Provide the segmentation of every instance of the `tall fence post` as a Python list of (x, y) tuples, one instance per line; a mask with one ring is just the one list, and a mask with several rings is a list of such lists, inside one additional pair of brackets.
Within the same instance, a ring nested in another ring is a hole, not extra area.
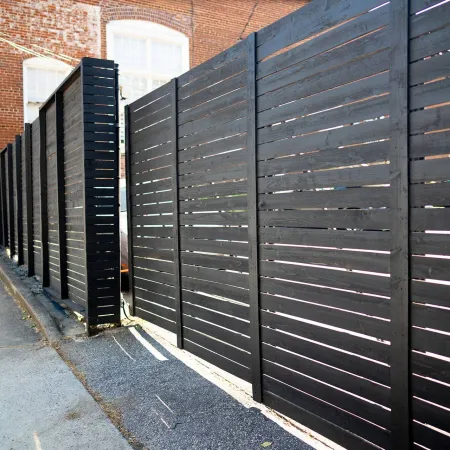
[(16, 200), (15, 219), (17, 223), (17, 228), (16, 247), (18, 259), (18, 265), (24, 265), (23, 231), (23, 226), (22, 181), (22, 170), (21, 166), (22, 162), (22, 138), (20, 135), (16, 135), (15, 140), (15, 151), (14, 155), (15, 161), (15, 173), (14, 173), (16, 188)]
[(390, 59), (390, 176), (392, 197), (391, 252), (390, 260), (391, 272), (391, 386), (392, 448), (412, 448), (411, 430), (410, 353), (410, 304), (409, 300), (410, 284), (409, 235), (409, 94), (409, 0), (399, 0), (390, 3), (390, 24), (393, 38)]
[[(86, 330), (88, 337), (91, 333), (90, 308), (89, 286), (88, 257), (88, 239), (87, 216), (87, 209), (86, 194), (87, 190), (86, 175), (86, 164), (83, 160), (82, 169), (83, 190), (82, 194), (83, 198), (82, 218), (82, 222), (84, 226), (84, 233), (85, 237), (83, 242), (84, 244), (84, 257), (85, 265), (84, 263), (85, 287), (85, 318)], [(85, 66), (82, 59), (80, 70), (80, 74), (81, 84), (80, 88), (81, 104), (81, 115), (84, 119), (85, 113), (85, 90), (84, 79), (85, 75), (84, 70)], [(81, 126), (81, 131), (83, 136), (84, 146), (84, 152), (86, 152), (86, 132), (84, 120), (83, 119)]]
[[(111, 61), (83, 57), (80, 67), (81, 125), (79, 130), (83, 137), (83, 154), (81, 166), (82, 174), (82, 202), (83, 208), (81, 221), (84, 234), (83, 249), (85, 264), (84, 282), (85, 290), (85, 314), (87, 334), (91, 334), (93, 326), (105, 323), (120, 323), (120, 253), (119, 198), (119, 161), (117, 92), (117, 66)], [(109, 196), (107, 209), (101, 196)], [(105, 123), (104, 127), (98, 123)]]
[(130, 153), (131, 139), (130, 114), (129, 106), (126, 104), (124, 113), (125, 133), (125, 166), (126, 175), (127, 215), (128, 247), (128, 265), (129, 289), (131, 302), (130, 307), (132, 316), (136, 316), (135, 304), (134, 281), (133, 258), (133, 241), (132, 218), (132, 206), (131, 183), (131, 157)]
[(67, 258), (66, 216), (65, 207), (64, 164), (64, 105), (63, 92), (58, 90), (55, 94), (56, 133), (56, 162), (57, 184), (58, 221), (59, 266), (59, 270), (61, 294), (62, 299), (68, 298), (68, 281)]
[(5, 227), (3, 211), (4, 206), (3, 203), (3, 184), (2, 163), (2, 151), (0, 151), (0, 245), (5, 246), (5, 240), (4, 231)]
[[(0, 245), (3, 246), (4, 246), (4, 236), (3, 229), (4, 231), (3, 216), (3, 209), (2, 194), (2, 190), (1, 186), (2, 182), (1, 177), (1, 168), (0, 171)], [(1, 158), (1, 154), (0, 156)]]
[(9, 244), (8, 220), (7, 203), (7, 191), (6, 168), (6, 157), (7, 147), (0, 153), (1, 173), (1, 195), (2, 211), (3, 233), (3, 244), (6, 248)]
[(172, 168), (172, 200), (173, 222), (174, 256), (175, 308), (177, 337), (177, 347), (183, 349), (183, 330), (181, 280), (180, 254), (179, 235), (179, 221), (178, 176), (178, 110), (177, 105), (178, 97), (177, 93), (178, 87), (178, 81), (175, 77), (171, 82), (172, 104), (171, 109), (172, 131), (172, 158), (171, 162)]
[(48, 231), (48, 219), (47, 196), (47, 157), (46, 152), (47, 148), (46, 141), (46, 111), (41, 109), (39, 112), (40, 146), (40, 209), (41, 231), (41, 252), (42, 274), (42, 287), (48, 287), (50, 282), (49, 277), (49, 254)]
[(255, 401), (262, 402), (263, 398), (262, 391), (260, 332), (259, 283), (258, 227), (257, 171), (257, 158), (256, 154), (257, 148), (256, 107), (256, 33), (251, 33), (247, 39), (248, 46), (247, 55), (248, 59), (247, 66), (247, 185), (248, 219), (249, 261), (249, 290), (250, 312), (251, 362), (252, 377), (253, 397)]
[(29, 278), (35, 274), (34, 264), (33, 231), (33, 207), (32, 164), (32, 159), (31, 148), (32, 144), (31, 131), (31, 124), (27, 123), (24, 126), (24, 146), (25, 180), (24, 178), (26, 196), (25, 200), (26, 204), (27, 224), (27, 261), (24, 262), (27, 264)]
[(7, 151), (6, 155), (7, 161), (7, 174), (8, 172), (7, 181), (7, 190), (8, 196), (7, 200), (8, 204), (8, 221), (9, 237), (10, 257), (12, 258), (15, 254), (15, 238), (14, 215), (14, 203), (13, 174), (13, 149), (12, 144), (7, 144)]

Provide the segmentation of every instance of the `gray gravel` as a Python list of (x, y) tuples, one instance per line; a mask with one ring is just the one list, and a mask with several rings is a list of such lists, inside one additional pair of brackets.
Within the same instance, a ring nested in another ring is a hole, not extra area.
[[(122, 328), (85, 340), (63, 342), (61, 349), (64, 355), (85, 375), (88, 385), (103, 397), (105, 401), (111, 402), (121, 411), (125, 428), (135, 436), (140, 443), (150, 450), (178, 450), (182, 449), (209, 450), (244, 450), (261, 449), (264, 442), (271, 442), (268, 450), (306, 450), (312, 448), (293, 436), (253, 408), (248, 409), (170, 354), (146, 333), (140, 333), (169, 360), (159, 361), (133, 337), (129, 330)], [(117, 344), (122, 346), (129, 356)]]

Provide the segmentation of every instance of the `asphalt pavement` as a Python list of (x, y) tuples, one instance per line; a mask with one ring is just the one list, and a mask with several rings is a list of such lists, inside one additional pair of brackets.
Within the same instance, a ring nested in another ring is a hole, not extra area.
[(54, 349), (45, 344), (33, 323), (29, 320), (0, 283), (0, 450), (7, 450), (112, 450), (131, 450), (130, 444), (124, 438)]

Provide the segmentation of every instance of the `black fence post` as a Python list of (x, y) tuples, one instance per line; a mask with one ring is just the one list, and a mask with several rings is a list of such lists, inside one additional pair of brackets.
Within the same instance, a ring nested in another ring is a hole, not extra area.
[[(121, 249), (122, 245), (121, 238), (121, 223), (120, 225), (121, 217), (121, 196), (120, 187), (121, 171), (120, 173), (121, 165), (120, 133), (120, 106), (119, 101), (120, 97), (119, 64), (114, 64), (114, 86), (115, 90), (114, 103), (115, 125), (115, 139), (117, 154), (115, 169), (117, 176), (117, 196), (118, 200), (116, 203), (119, 228), (118, 232), (119, 248), (119, 290), (122, 291), (122, 279), (121, 274), (122, 266)], [(122, 304), (122, 298), (119, 294), (119, 312)], [(125, 120), (125, 140), (126, 138), (126, 117)], [(126, 190), (126, 191), (128, 195), (128, 190)], [(134, 303), (134, 297), (133, 299), (133, 305)]]
[[(88, 259), (88, 238), (87, 215), (87, 209), (86, 194), (87, 190), (86, 179), (86, 165), (85, 160), (82, 164), (82, 168), (83, 190), (82, 195), (83, 197), (82, 222), (84, 226), (84, 259), (85, 263), (84, 267), (85, 275), (85, 317), (86, 331), (88, 336), (91, 335), (90, 307), (89, 284)], [(84, 68), (85, 66), (84, 61), (82, 58), (80, 69), (80, 74), (81, 84), (80, 88), (81, 104), (81, 115), (84, 119), (85, 114), (85, 103)], [(84, 146), (83, 150), (85, 153), (86, 141), (86, 133), (84, 120), (82, 120), (81, 130), (83, 137)]]
[(0, 244), (1, 246), (5, 246), (4, 226), (3, 203), (3, 184), (2, 163), (2, 152), (0, 152)]
[(12, 258), (15, 254), (15, 238), (14, 215), (14, 203), (13, 172), (13, 146), (9, 143), (7, 146), (7, 151), (6, 155), (7, 159), (7, 170), (8, 176), (7, 176), (8, 208), (8, 221), (9, 237), (10, 257)]
[(136, 315), (135, 308), (134, 274), (133, 267), (133, 239), (132, 216), (132, 207), (131, 184), (131, 157), (130, 153), (131, 139), (130, 116), (129, 106), (126, 104), (125, 109), (124, 123), (125, 121), (125, 163), (126, 181), (127, 209), (128, 253), (128, 265), (129, 289), (131, 302), (130, 307), (131, 313), (134, 317)]
[[(83, 58), (80, 67), (81, 123), (80, 129), (83, 143), (82, 151), (83, 211), (82, 221), (84, 234), (84, 244), (85, 274), (85, 314), (87, 333), (91, 334), (93, 326), (108, 323), (120, 324), (120, 237), (119, 214), (119, 176), (118, 105), (117, 66), (111, 61), (92, 58)], [(102, 195), (110, 198), (106, 207)]]
[(247, 39), (248, 48), (247, 53), (248, 60), (247, 65), (247, 185), (248, 219), (249, 261), (249, 289), (250, 311), (251, 363), (253, 395), (254, 401), (263, 402), (261, 369), (260, 328), (259, 283), (258, 225), (257, 167), (257, 155), (256, 100), (256, 33), (251, 33)]
[(6, 167), (6, 159), (7, 147), (1, 153), (0, 157), (1, 167), (1, 193), (2, 211), (3, 233), (3, 244), (6, 248), (9, 244), (8, 220), (7, 193)]
[(24, 265), (23, 231), (23, 207), (22, 200), (23, 202), (22, 193), (22, 170), (21, 166), (22, 162), (22, 138), (20, 135), (16, 135), (15, 140), (15, 152), (14, 156), (15, 160), (15, 174), (16, 194), (16, 202), (15, 219), (17, 223), (17, 228), (16, 247), (18, 259), (18, 265)]
[(410, 356), (410, 304), (409, 300), (410, 284), (409, 231), (409, 61), (409, 0), (399, 0), (390, 3), (390, 23), (393, 40), (391, 50), (390, 75), (390, 176), (392, 197), (391, 252), (390, 262), (391, 268), (391, 385), (392, 449), (412, 448), (411, 427)]
[(67, 258), (66, 216), (65, 209), (64, 160), (64, 103), (63, 92), (59, 90), (55, 93), (56, 134), (56, 162), (57, 184), (58, 221), (59, 266), (61, 296), (62, 300), (68, 298), (68, 281)]
[(46, 111), (41, 109), (39, 112), (40, 138), (40, 208), (41, 230), (41, 249), (42, 271), (42, 280), (41, 280), (43, 287), (48, 287), (50, 283), (49, 276), (49, 254), (48, 231), (48, 220), (47, 197), (47, 157), (46, 152), (47, 148), (46, 143)]
[(179, 236), (179, 220), (178, 187), (178, 110), (177, 105), (178, 97), (177, 93), (178, 87), (178, 81), (175, 77), (171, 82), (172, 106), (171, 105), (172, 137), (172, 157), (171, 161), (172, 171), (172, 206), (173, 218), (174, 260), (175, 303), (176, 333), (177, 331), (177, 347), (183, 349), (183, 329), (181, 281), (180, 253)]
[(31, 124), (27, 123), (24, 126), (24, 139), (25, 141), (24, 146), (25, 178), (23, 181), (25, 185), (26, 198), (24, 199), (26, 203), (27, 225), (27, 261), (25, 261), (27, 265), (29, 278), (35, 274), (34, 264), (33, 227), (33, 198), (32, 175), (32, 159), (31, 148), (32, 144), (31, 131)]

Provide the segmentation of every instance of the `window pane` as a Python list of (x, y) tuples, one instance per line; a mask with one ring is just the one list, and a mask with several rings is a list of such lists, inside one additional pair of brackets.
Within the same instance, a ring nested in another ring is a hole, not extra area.
[(153, 90), (161, 86), (162, 86), (170, 81), (169, 79), (154, 79), (152, 82), (152, 90)]
[(31, 67), (27, 69), (26, 81), (27, 85), (27, 102), (44, 102), (54, 91), (67, 75), (68, 70), (59, 70), (40, 68), (35, 68)]
[(37, 103), (33, 104), (28, 104), (26, 108), (26, 119), (28, 122), (32, 122), (33, 121), (38, 117), (39, 113), (39, 109), (42, 104), (43, 103)]
[(126, 98), (127, 103), (131, 102), (139, 98), (150, 91), (150, 86), (148, 86), (148, 81), (146, 77), (135, 76), (128, 74), (120, 74), (120, 85), (122, 88), (122, 96)]
[(124, 124), (124, 106), (136, 100), (152, 90), (151, 80), (150, 80), (143, 76), (137, 76), (123, 73), (119, 75), (119, 81), (121, 89), (120, 109), (119, 120), (119, 128), (120, 148), (123, 153), (124, 149), (124, 141), (125, 137)]
[(27, 91), (28, 101), (37, 101), (38, 97), (38, 85), (36, 69), (32, 68), (29, 68), (27, 72)]
[(152, 49), (151, 53), (152, 57), (152, 71), (158, 73), (162, 73), (170, 75), (179, 75), (182, 69), (182, 51), (181, 46), (177, 44), (154, 41), (152, 44)]
[(116, 34), (114, 36), (114, 58), (121, 68), (125, 69), (142, 70), (147, 68), (148, 64), (147, 65), (146, 43), (145, 39), (132, 37), (124, 35)]

